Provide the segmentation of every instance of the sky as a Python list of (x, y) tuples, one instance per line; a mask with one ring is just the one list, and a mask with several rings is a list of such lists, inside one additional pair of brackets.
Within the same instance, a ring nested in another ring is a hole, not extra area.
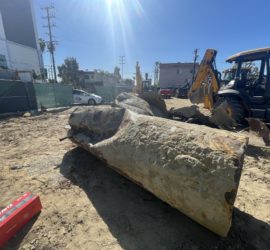
[[(56, 27), (52, 30), (58, 43), (56, 50), (56, 64), (61, 65), (66, 57), (75, 57), (79, 64), (80, 69), (85, 70), (101, 69), (113, 72), (114, 66), (119, 66), (120, 56), (125, 56), (124, 77), (132, 77), (135, 71), (135, 65), (138, 60), (143, 73), (147, 72), (153, 77), (154, 63), (157, 61), (162, 63), (185, 62), (193, 62), (193, 52), (195, 48), (199, 49), (199, 62), (207, 48), (218, 49), (217, 62), (217, 67), (220, 72), (231, 65), (224, 62), (226, 58), (235, 53), (245, 50), (270, 46), (269, 14), (270, 0), (53, 0), (34, 0), (34, 5), (39, 37), (47, 40), (46, 30), (43, 26), (47, 21), (41, 18), (46, 14), (41, 8), (54, 2), (55, 23)], [(49, 65), (48, 52), (44, 56), (45, 65)]]

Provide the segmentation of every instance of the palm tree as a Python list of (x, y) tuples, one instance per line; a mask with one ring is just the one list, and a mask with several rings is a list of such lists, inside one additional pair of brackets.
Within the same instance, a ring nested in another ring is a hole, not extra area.
[(40, 48), (41, 52), (44, 53), (46, 47), (46, 43), (44, 39), (40, 38), (39, 37), (38, 41)]

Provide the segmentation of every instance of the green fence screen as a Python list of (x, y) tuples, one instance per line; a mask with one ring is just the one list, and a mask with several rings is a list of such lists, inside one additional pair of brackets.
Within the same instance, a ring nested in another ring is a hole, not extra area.
[(73, 104), (72, 85), (62, 84), (34, 84), (34, 89), (35, 89), (38, 108), (41, 108), (41, 106), (46, 108), (61, 107), (70, 106)]
[(0, 113), (7, 113), (22, 112), (30, 110), (34, 110), (38, 108), (37, 107), (34, 88), (32, 83), (18, 81), (12, 80), (0, 80)]
[(104, 103), (108, 103), (112, 102), (115, 98), (115, 87), (109, 87), (111, 86), (106, 87), (102, 86), (96, 86), (95, 89), (95, 93), (100, 96), (102, 97)]
[(103, 98), (103, 102), (105, 103), (109, 103), (113, 102), (117, 95), (118, 95), (123, 92), (130, 92), (132, 91), (132, 87), (126, 86), (95, 86), (95, 93)]
[[(0, 80), (0, 113), (16, 112), (21, 111), (34, 110), (42, 108), (40, 107), (47, 108), (64, 107), (73, 105), (73, 100), (72, 85), (64, 84), (33, 83), (31, 82), (27, 83), (19, 81), (5, 80)], [(102, 97), (104, 104), (113, 102), (117, 95), (123, 92), (132, 92), (132, 87), (128, 86), (96, 86), (94, 92)]]

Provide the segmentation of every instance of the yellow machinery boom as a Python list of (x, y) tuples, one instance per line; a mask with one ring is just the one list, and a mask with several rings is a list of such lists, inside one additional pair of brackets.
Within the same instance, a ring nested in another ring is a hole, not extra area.
[(136, 62), (136, 76), (135, 81), (136, 79), (135, 91), (134, 91), (135, 93), (140, 95), (141, 94), (144, 92), (144, 88), (142, 80), (142, 77), (140, 69), (139, 62)]
[(191, 102), (196, 104), (201, 103), (203, 103), (205, 108), (210, 109), (210, 110), (213, 108), (215, 95), (216, 95), (219, 89), (219, 81), (217, 76), (217, 72), (215, 68), (215, 59), (217, 52), (216, 50), (212, 49), (207, 49), (203, 58), (203, 59), (200, 64), (199, 69), (194, 82), (193, 83), (189, 91), (188, 95)]
[[(158, 93), (157, 91), (150, 91), (145, 88), (143, 81), (139, 64), (139, 62), (136, 62), (136, 76), (135, 81), (136, 79), (136, 84), (133, 91), (136, 95), (145, 100), (150, 106), (156, 110), (160, 110), (158, 112), (159, 115), (157, 116), (167, 117), (168, 114), (167, 113), (166, 105), (164, 101)], [(157, 114), (158, 113), (154, 114), (157, 115)]]

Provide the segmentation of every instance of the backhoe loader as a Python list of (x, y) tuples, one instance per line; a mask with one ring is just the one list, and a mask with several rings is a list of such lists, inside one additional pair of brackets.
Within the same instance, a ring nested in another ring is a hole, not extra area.
[(204, 107), (211, 110), (213, 118), (222, 127), (230, 129), (234, 128), (246, 122), (246, 118), (257, 118), (264, 122), (270, 122), (270, 70), (269, 66), (270, 48), (262, 48), (238, 53), (228, 58), (226, 61), (233, 64), (231, 68), (225, 71), (223, 76), (216, 70), (215, 63), (215, 59), (217, 51), (213, 49), (207, 49), (198, 71), (194, 82), (189, 91), (189, 97), (192, 103), (203, 103)]
[(142, 78), (139, 62), (137, 62), (136, 65), (136, 79), (135, 77), (136, 84), (133, 91), (136, 95), (144, 100), (155, 109), (158, 111), (161, 111), (158, 113), (162, 113), (164, 117), (167, 117), (167, 111), (165, 102), (158, 93), (156, 89), (150, 87), (145, 85), (145, 83)]

